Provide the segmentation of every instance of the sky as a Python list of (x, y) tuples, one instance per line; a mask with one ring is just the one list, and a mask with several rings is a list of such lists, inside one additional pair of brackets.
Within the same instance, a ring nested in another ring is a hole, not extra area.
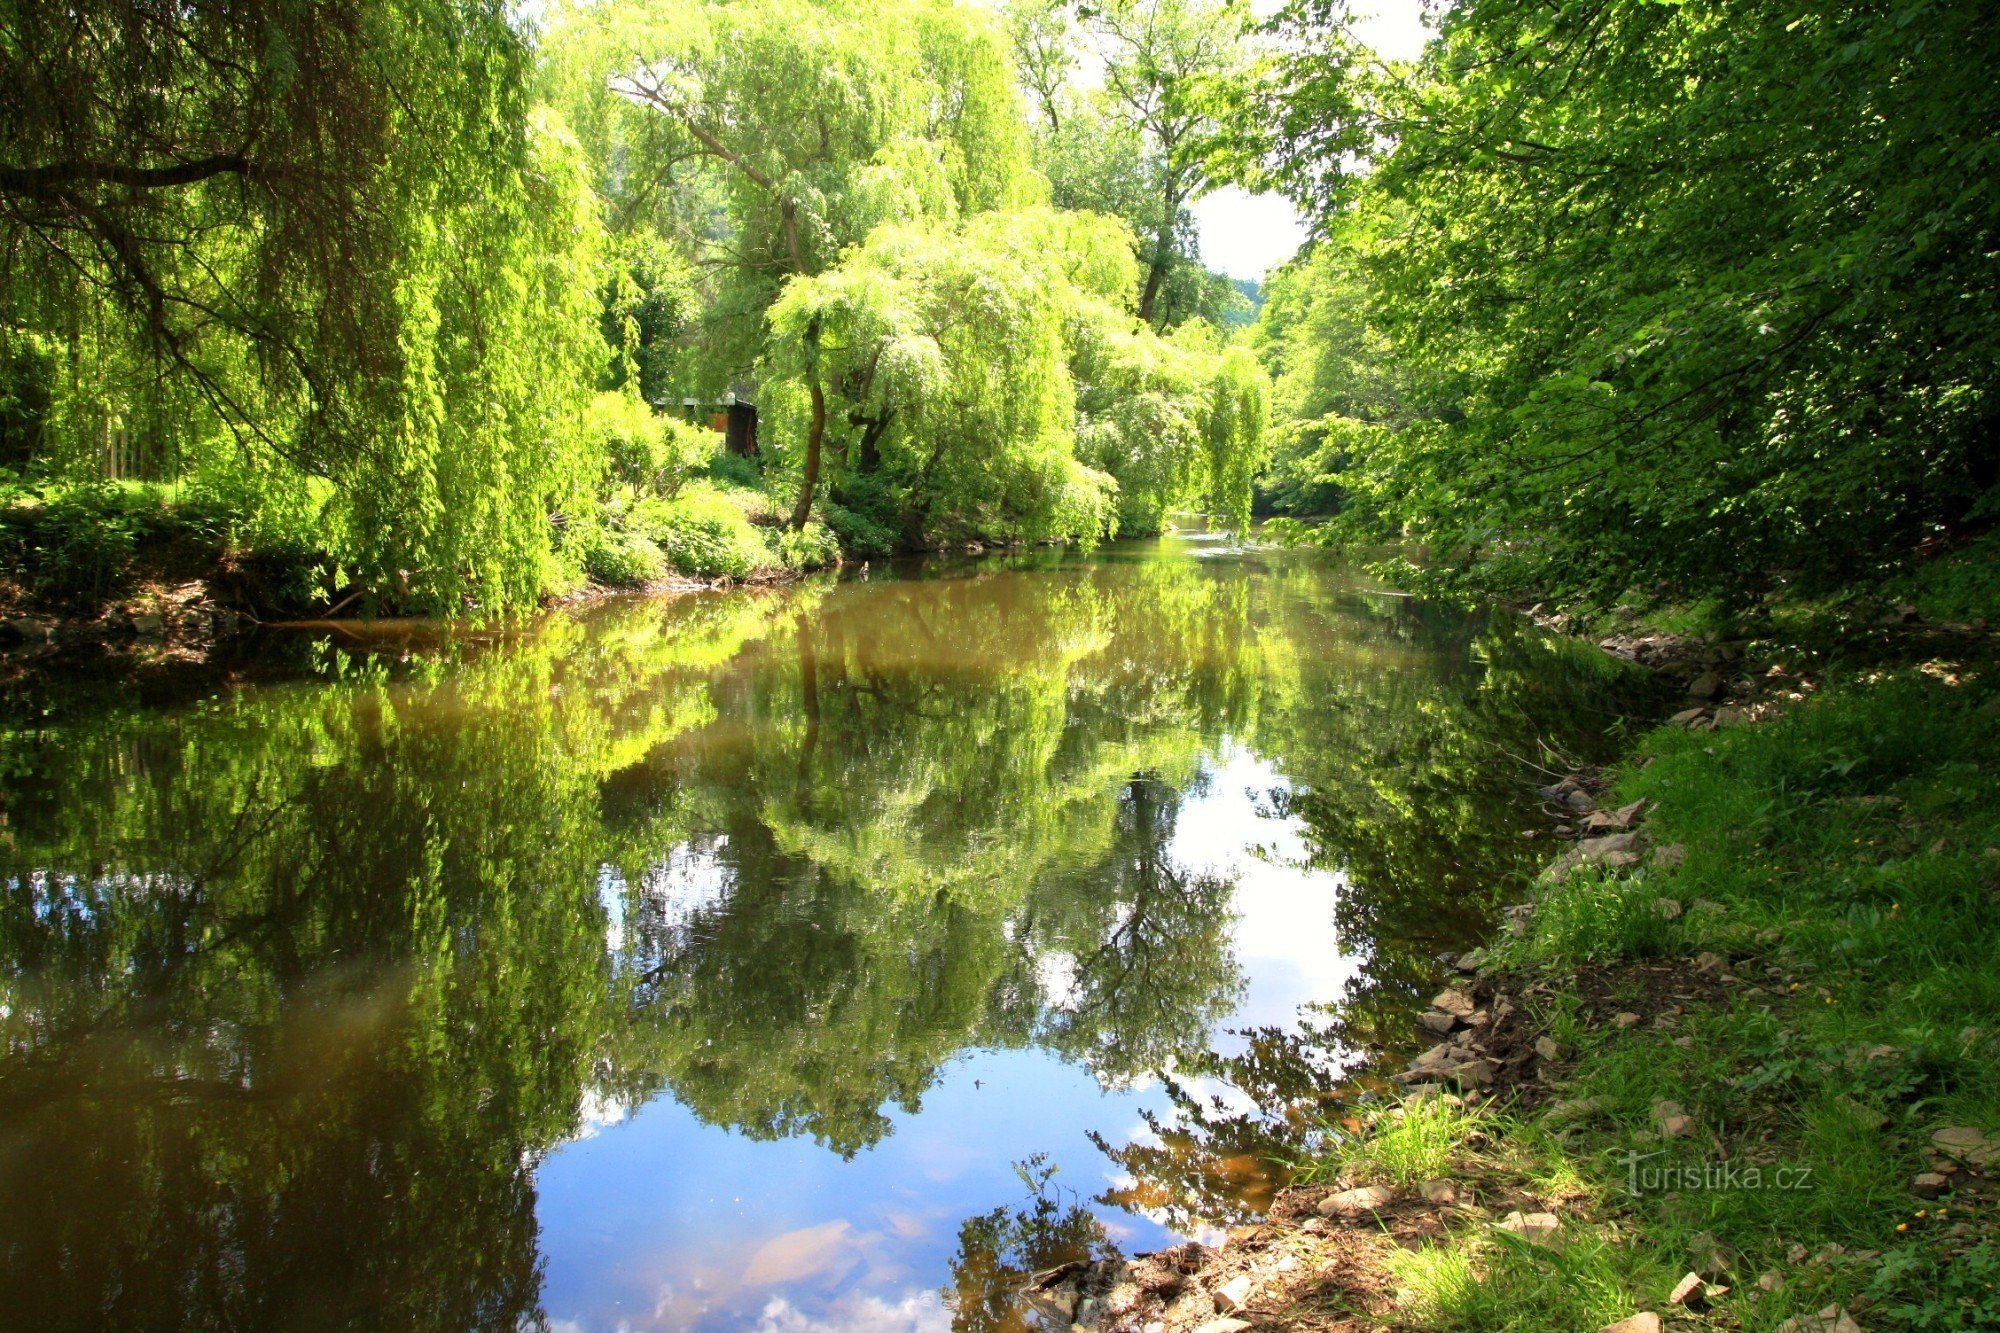
[[(1276, 195), (1254, 195), (1234, 186), (1215, 191), (1192, 206), (1206, 265), (1232, 277), (1262, 281), (1269, 269), (1292, 257), (1306, 237), (1299, 215), (1289, 202)], [(1357, 33), (1384, 55), (1396, 59), (1413, 58), (1420, 50), (1426, 34), (1420, 23), (1422, 0), (1375, 0), (1372, 10), (1355, 24)], [(1253, 6), (1261, 15), (1277, 8), (1276, 0), (1258, 0)], [(1366, 5), (1356, 4), (1357, 13), (1367, 11)]]

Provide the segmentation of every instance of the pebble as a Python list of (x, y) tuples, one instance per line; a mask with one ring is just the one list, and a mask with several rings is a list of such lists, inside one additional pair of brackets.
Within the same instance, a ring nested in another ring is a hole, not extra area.
[(1554, 1214), (1543, 1212), (1528, 1214), (1517, 1210), (1508, 1214), (1498, 1225), (1499, 1229), (1517, 1235), (1532, 1244), (1544, 1247), (1554, 1247), (1560, 1243), (1560, 1221)]
[(1225, 1283), (1213, 1293), (1216, 1308), (1225, 1314), (1242, 1310), (1247, 1304), (1253, 1281), (1248, 1274), (1240, 1274)]
[(1660, 1333), (1662, 1326), (1659, 1316), (1651, 1311), (1635, 1314), (1617, 1322), (1603, 1326), (1598, 1333)]
[(1371, 1185), (1342, 1191), (1322, 1199), (1316, 1206), (1316, 1210), (1322, 1217), (1352, 1219), (1386, 1208), (1394, 1199), (1393, 1190), (1383, 1186)]

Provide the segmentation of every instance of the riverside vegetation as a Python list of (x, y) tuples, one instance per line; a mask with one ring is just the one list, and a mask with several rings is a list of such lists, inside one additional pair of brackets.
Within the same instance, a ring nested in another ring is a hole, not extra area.
[[(1256, 1124), (1184, 1110), (1225, 1160), (1282, 1155), (1298, 1182), (1231, 1243), (1128, 1259), (1031, 1169), (1035, 1205), (968, 1223), (956, 1317), (1006, 1326), (1026, 1301), (1084, 1324), (1190, 1327), (1965, 1329), (2000, 1325), (2000, 1083), (2000, 707), (1989, 622), (1999, 613), (2000, 13), (1974, 0), (1467, 1), (1436, 9), (1420, 56), (1387, 60), (1358, 41), (1344, 0), (1295, 0), (1266, 21), (1225, 0), (1017, 0), (995, 12), (937, 0), (604, 3), (546, 8), (532, 28), (500, 4), (370, 0), (149, 10), (98, 0), (57, 11), (21, 0), (0, 7), (0, 441), (9, 604), (146, 630), (231, 612), (509, 614), (587, 586), (753, 575), (954, 545), (1075, 544), (1159, 531), (1178, 508), (1374, 554), (1390, 581), (1440, 600), (1505, 601), (1668, 671), (1687, 709), (1602, 769), (1527, 746), (1452, 751), (1547, 791), (1552, 813), (1516, 849), (1578, 835), (1471, 961), (1396, 960), (1398, 993), (1439, 992), (1418, 1033), (1371, 999), (1335, 1024), (1342, 1045), (1380, 1058)], [(1189, 205), (1227, 182), (1289, 195), (1312, 241), (1248, 298), (1201, 262)], [(1174, 1149), (1119, 1149), (1129, 1199), (1214, 1220), (1238, 1205)], [(758, 401), (764, 449), (742, 459), (678, 414), (744, 389)], [(1383, 823), (1451, 807), (1398, 789), (1379, 807), (1331, 812), (1348, 857)], [(1335, 754), (1291, 799), (1368, 785)], [(1248, 1088), (1292, 1058), (1261, 1040), (1237, 1070)], [(1463, 884), (1441, 851), (1437, 878), (1495, 907), (1507, 883)], [(1351, 760), (1392, 771), (1411, 753), (1394, 742)]]

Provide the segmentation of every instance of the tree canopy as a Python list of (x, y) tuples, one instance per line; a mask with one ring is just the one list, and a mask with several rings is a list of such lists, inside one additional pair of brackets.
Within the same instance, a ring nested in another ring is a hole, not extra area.
[(1338, 476), (1351, 531), (1413, 535), (1483, 585), (1566, 590), (1603, 598), (1658, 586), (1736, 596), (1849, 582), (1991, 523), (1995, 510), (1996, 229), (2000, 208), (1991, 126), (2000, 112), (1989, 70), (2000, 49), (2000, 25), (1988, 7), (1940, 0), (1873, 0), (1835, 5), (1473, 3), (1443, 11), (1435, 37), (1415, 67), (1389, 67), (1338, 36), (1343, 11), (1322, 2), (1294, 5), (1284, 20), (1295, 38), (1260, 90), (1271, 173), (1310, 211), (1321, 239), (1286, 282), (1311, 293), (1267, 314), (1266, 339), (1293, 383), (1312, 362), (1335, 371), (1336, 390), (1307, 408), (1389, 428), (1351, 432), (1324, 470)]

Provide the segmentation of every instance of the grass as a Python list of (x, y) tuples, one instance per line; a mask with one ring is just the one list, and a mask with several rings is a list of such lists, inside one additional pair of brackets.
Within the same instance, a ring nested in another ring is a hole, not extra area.
[[(1650, 800), (1649, 838), (1685, 846), (1685, 861), (1541, 885), (1528, 930), (1490, 950), (1517, 983), (1546, 982), (1535, 1018), (1564, 1051), (1563, 1100), (1595, 1107), (1563, 1121), (1543, 1112), (1456, 1119), (1418, 1101), (1330, 1163), (1352, 1177), (1400, 1180), (1470, 1174), (1496, 1195), (1550, 1201), (1568, 1220), (1559, 1252), (1525, 1245), (1479, 1221), (1393, 1261), (1401, 1322), (1433, 1329), (1594, 1329), (1642, 1308), (1668, 1314), (1668, 1289), (1715, 1251), (1735, 1290), (1707, 1318), (1709, 1325), (1769, 1331), (1795, 1315), (1840, 1303), (1869, 1329), (2000, 1328), (2000, 1197), (1981, 1184), (1928, 1203), (1910, 1192), (1934, 1128), (1959, 1124), (2000, 1136), (2000, 673), (1931, 662), (1834, 686), (1769, 723), (1715, 733), (1657, 730), (1616, 776), (1613, 801)], [(1720, 954), (1747, 985), (1711, 985), (1664, 1026), (1613, 1027), (1566, 982), (1584, 968), (1641, 1004), (1636, 965), (1687, 967), (1700, 952)], [(1655, 1103), (1678, 1102), (1696, 1130), (1671, 1142), (1658, 1137)], [(1684, 905), (1671, 920), (1656, 900)], [(1767, 1273), (1783, 1285), (1756, 1292)]]

